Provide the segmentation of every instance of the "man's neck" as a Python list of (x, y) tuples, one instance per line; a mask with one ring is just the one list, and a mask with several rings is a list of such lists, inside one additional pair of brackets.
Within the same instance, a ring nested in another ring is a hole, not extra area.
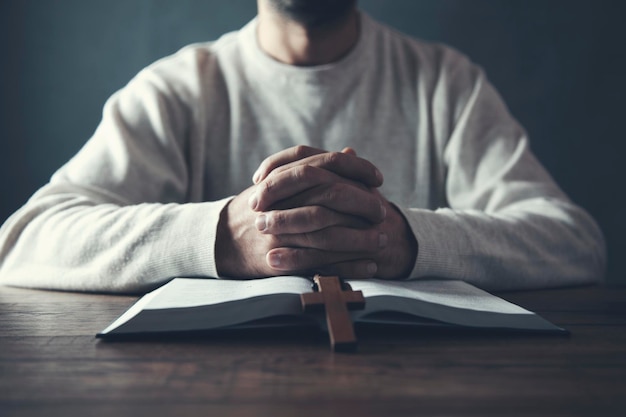
[(259, 1), (257, 37), (261, 49), (276, 60), (287, 64), (299, 66), (310, 66), (327, 64), (337, 61), (347, 54), (357, 42), (359, 37), (359, 19), (356, 9), (352, 10), (345, 18), (331, 25), (311, 28), (289, 19), (281, 14), (264, 1)]

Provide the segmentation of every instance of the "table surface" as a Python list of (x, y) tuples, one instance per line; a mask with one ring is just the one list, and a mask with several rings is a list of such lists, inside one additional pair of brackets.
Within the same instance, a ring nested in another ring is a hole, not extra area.
[(93, 337), (134, 302), (137, 297), (53, 292), (0, 287), (0, 416), (188, 416), (252, 415), (257, 416), (466, 416), (626, 416), (626, 289), (591, 287), (498, 294), (504, 298), (536, 312), (571, 331), (569, 337), (522, 333), (490, 332), (459, 329), (359, 329), (359, 352), (355, 354), (331, 354), (324, 335), (291, 330), (217, 334), (191, 337), (109, 342)]

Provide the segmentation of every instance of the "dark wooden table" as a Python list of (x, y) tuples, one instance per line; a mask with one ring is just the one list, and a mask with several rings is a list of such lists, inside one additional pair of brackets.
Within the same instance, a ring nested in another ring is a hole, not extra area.
[(135, 297), (50, 292), (0, 287), (0, 416), (214, 416), (243, 415), (266, 416), (480, 416), (626, 416), (626, 289), (582, 288), (501, 294), (504, 298), (535, 311), (572, 332), (570, 337), (438, 329), (360, 331), (359, 354), (331, 354), (324, 336), (302, 332), (282, 331), (224, 334), (186, 338), (115, 342), (98, 341), (93, 336), (134, 302)]

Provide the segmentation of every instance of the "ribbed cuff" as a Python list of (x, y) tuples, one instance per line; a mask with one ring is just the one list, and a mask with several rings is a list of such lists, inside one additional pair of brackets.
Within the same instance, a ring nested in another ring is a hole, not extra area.
[(173, 277), (187, 276), (192, 277), (218, 277), (215, 254), (216, 234), (221, 212), (233, 197), (229, 197), (218, 201), (202, 203), (188, 203), (179, 206), (174, 220), (168, 225), (169, 229), (165, 240), (169, 248), (165, 249), (165, 253), (170, 253), (170, 259), (157, 260), (161, 265), (160, 272), (166, 276)]
[(414, 267), (409, 277), (411, 279), (430, 277), (463, 278), (468, 272), (457, 262), (460, 258), (458, 248), (468, 244), (458, 232), (455, 233), (455, 221), (451, 218), (452, 210), (444, 209), (436, 211), (421, 209), (413, 209), (399, 208), (409, 224), (418, 244), (418, 252)]

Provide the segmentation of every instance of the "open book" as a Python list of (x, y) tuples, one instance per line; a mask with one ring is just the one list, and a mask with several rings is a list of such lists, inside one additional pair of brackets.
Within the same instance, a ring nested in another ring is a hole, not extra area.
[[(147, 294), (97, 336), (104, 338), (111, 336), (137, 334), (199, 331), (266, 326), (281, 326), (299, 324), (318, 324), (322, 328), (326, 327), (323, 315), (303, 313), (299, 294), (312, 291), (312, 281), (304, 277), (284, 276), (252, 280), (232, 280), (177, 278)], [(356, 291), (361, 290), (366, 301), (364, 310), (351, 311), (352, 318), (355, 323), (370, 323), (392, 325), (424, 325), (443, 324), (483, 328), (511, 329), (558, 332), (566, 331), (531, 312), (461, 281), (441, 280), (395, 281), (364, 280), (345, 280)]]

